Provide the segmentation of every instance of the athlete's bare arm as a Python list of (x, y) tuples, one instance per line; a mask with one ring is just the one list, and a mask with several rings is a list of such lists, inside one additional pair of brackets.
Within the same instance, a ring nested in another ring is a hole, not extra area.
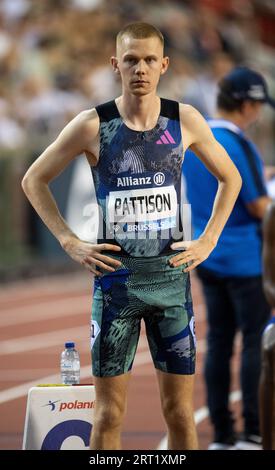
[(180, 105), (180, 113), (184, 147), (184, 151), (190, 148), (200, 159), (208, 169), (218, 180), (218, 189), (214, 203), (212, 213), (208, 223), (203, 233), (199, 239), (188, 243), (185, 242), (173, 243), (172, 248), (185, 248), (184, 252), (174, 257), (173, 261), (180, 265), (187, 262), (191, 264), (185, 270), (185, 272), (190, 271), (207, 258), (215, 246), (232, 210), (241, 187), (241, 176), (225, 150), (216, 140), (206, 122), (199, 112), (189, 105)]
[(37, 212), (43, 221), (49, 229), (58, 240), (63, 248), (73, 259), (86, 267), (92, 272), (98, 275), (102, 274), (95, 269), (95, 264), (109, 271), (114, 271), (113, 266), (118, 267), (120, 263), (107, 256), (100, 253), (105, 249), (118, 251), (121, 249), (115, 245), (105, 244), (93, 245), (89, 243), (81, 241), (70, 229), (60, 213), (48, 185), (55, 177), (59, 175), (72, 160), (84, 152), (88, 155), (91, 163), (96, 163), (96, 157), (93, 152), (98, 134), (99, 130), (99, 119), (95, 109), (83, 111), (70, 122), (62, 131), (57, 138), (41, 155), (32, 165), (26, 173), (22, 181), (22, 187), (26, 195)]
[(264, 273), (263, 280), (264, 278), (264, 289), (266, 297), (272, 308), (275, 308), (275, 200), (269, 206), (264, 217), (263, 232), (264, 241), (263, 246), (263, 251)]

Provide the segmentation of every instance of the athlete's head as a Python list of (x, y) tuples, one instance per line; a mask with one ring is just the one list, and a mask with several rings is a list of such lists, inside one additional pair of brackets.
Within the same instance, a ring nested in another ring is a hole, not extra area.
[(116, 55), (111, 58), (112, 65), (116, 73), (120, 74), (122, 81), (123, 90), (136, 95), (145, 95), (155, 90), (159, 81), (160, 75), (164, 74), (168, 67), (169, 61), (168, 57), (163, 57), (164, 47), (164, 41), (162, 33), (158, 29), (151, 25), (146, 23), (134, 23), (128, 25), (118, 33), (116, 43)]

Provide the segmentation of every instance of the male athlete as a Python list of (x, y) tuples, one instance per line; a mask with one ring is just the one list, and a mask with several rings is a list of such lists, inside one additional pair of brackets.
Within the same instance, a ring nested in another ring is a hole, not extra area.
[[(119, 449), (122, 420), (125, 412), (127, 389), (140, 331), (140, 320), (144, 319), (150, 349), (158, 378), (163, 414), (167, 424), (169, 449), (196, 449), (198, 444), (193, 416), (193, 387), (195, 364), (195, 345), (193, 311), (188, 273), (211, 254), (230, 214), (241, 186), (239, 173), (223, 148), (217, 143), (202, 116), (193, 107), (157, 97), (156, 90), (160, 77), (168, 69), (169, 59), (163, 55), (163, 36), (155, 27), (144, 23), (135, 23), (126, 27), (118, 33), (116, 56), (110, 59), (115, 73), (121, 76), (123, 94), (117, 99), (81, 113), (67, 125), (57, 138), (30, 167), (22, 182), (23, 189), (37, 212), (71, 258), (80, 263), (96, 275), (92, 312), (92, 360), (96, 391), (96, 409), (91, 441), (91, 449)], [(60, 214), (48, 186), (50, 181), (63, 171), (70, 161), (85, 151), (93, 175), (97, 199), (104, 223), (97, 245), (82, 241), (71, 231)], [(179, 212), (181, 189), (181, 166), (185, 150), (190, 146), (218, 180), (219, 186), (209, 223), (200, 238), (186, 244), (178, 236), (181, 230)]]

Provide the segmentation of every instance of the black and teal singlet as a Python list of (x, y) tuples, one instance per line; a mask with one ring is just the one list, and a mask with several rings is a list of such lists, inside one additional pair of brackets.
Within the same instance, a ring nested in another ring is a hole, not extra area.
[(100, 154), (98, 164), (92, 168), (98, 204), (100, 208), (102, 217), (101, 232), (98, 237), (98, 243), (110, 243), (119, 245), (122, 249), (119, 253), (103, 251), (121, 262), (121, 266), (112, 273), (99, 268), (103, 276), (95, 276), (92, 311), (91, 338), (92, 364), (94, 376), (109, 377), (126, 373), (131, 370), (139, 340), (141, 320), (145, 322), (147, 337), (155, 368), (167, 373), (182, 374), (193, 374), (195, 370), (195, 344), (194, 321), (189, 274), (184, 272), (185, 264), (173, 268), (169, 262), (170, 258), (178, 254), (169, 247), (174, 240), (182, 239), (180, 214), (181, 210), (181, 168), (183, 153), (179, 114), (179, 103), (161, 98), (161, 110), (156, 126), (152, 129), (144, 132), (132, 130), (125, 125), (118, 111), (115, 100), (96, 107), (100, 120)]
[(96, 166), (92, 167), (92, 171), (100, 214), (100, 221), (98, 243), (110, 243), (120, 245), (122, 254), (134, 257), (149, 257), (173, 253), (170, 246), (173, 241), (182, 239), (181, 234), (182, 228), (180, 216), (181, 192), (181, 168), (183, 153), (179, 113), (179, 103), (161, 98), (161, 108), (157, 123), (153, 129), (146, 131), (136, 131), (129, 128), (124, 123), (114, 100), (96, 107), (100, 122), (100, 147), (99, 160)]

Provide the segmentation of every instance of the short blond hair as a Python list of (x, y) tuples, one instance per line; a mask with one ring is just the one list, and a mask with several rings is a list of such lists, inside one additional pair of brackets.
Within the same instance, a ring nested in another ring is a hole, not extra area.
[(134, 39), (143, 39), (153, 37), (157, 37), (161, 43), (162, 46), (164, 46), (164, 38), (161, 32), (157, 28), (150, 24), (141, 22), (135, 22), (137, 23), (132, 23), (125, 26), (117, 35), (116, 42), (117, 46), (121, 41), (124, 35), (125, 36), (129, 36)]

